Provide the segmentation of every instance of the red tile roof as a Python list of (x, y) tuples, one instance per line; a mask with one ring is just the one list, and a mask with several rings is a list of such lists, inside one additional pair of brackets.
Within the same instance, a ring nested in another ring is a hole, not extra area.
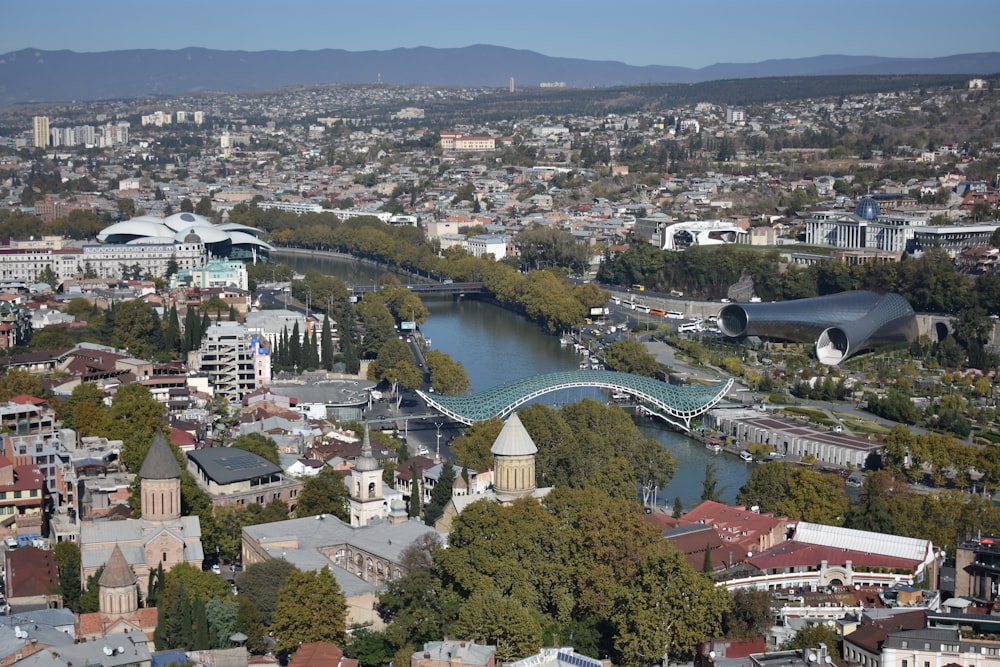
[(912, 560), (884, 555), (855, 551), (839, 548), (816, 545), (793, 541), (788, 541), (748, 559), (747, 563), (762, 571), (775, 570), (798, 567), (815, 567), (825, 560), (829, 566), (843, 566), (850, 560), (854, 569), (861, 567), (896, 568), (914, 571), (918, 563)]

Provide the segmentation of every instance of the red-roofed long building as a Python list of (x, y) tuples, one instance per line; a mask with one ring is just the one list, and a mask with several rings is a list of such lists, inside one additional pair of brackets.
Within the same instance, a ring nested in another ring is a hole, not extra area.
[(789, 540), (747, 559), (746, 563), (758, 572), (753, 575), (725, 582), (727, 589), (751, 588), (761, 590), (847, 586), (892, 586), (896, 584), (916, 585), (927, 582), (932, 590), (936, 588), (939, 556), (931, 541), (798, 521)]

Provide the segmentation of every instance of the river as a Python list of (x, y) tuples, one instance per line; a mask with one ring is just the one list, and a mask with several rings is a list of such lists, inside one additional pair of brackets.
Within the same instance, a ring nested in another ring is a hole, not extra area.
[[(531, 375), (578, 368), (579, 357), (571, 347), (561, 346), (558, 337), (544, 334), (538, 326), (521, 316), (491, 304), (475, 300), (454, 300), (450, 298), (425, 300), (430, 316), (420, 329), (432, 347), (445, 353), (463, 364), (470, 379), (470, 393), (482, 391), (502, 383)], [(677, 496), (686, 509), (700, 502), (706, 465), (714, 464), (721, 502), (734, 503), (737, 491), (746, 482), (751, 465), (730, 454), (713, 454), (700, 443), (666, 427), (659, 422), (637, 419), (640, 430), (668, 447), (677, 461), (677, 472), (669, 485), (659, 493), (658, 504), (672, 507)], [(332, 256), (276, 253), (274, 258), (291, 266), (298, 272), (315, 269), (340, 278), (350, 285), (375, 284), (384, 271), (372, 265)], [(597, 389), (578, 389), (551, 393), (539, 399), (550, 405), (560, 405), (579, 401), (584, 398), (607, 401), (607, 393)], [(406, 283), (408, 277), (400, 275), (400, 279)]]

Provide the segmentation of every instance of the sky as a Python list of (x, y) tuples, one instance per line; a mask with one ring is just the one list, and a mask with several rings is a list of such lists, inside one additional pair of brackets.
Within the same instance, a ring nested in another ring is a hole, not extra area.
[(835, 54), (920, 58), (1000, 50), (1000, 0), (964, 0), (950, 9), (938, 0), (836, 0), (832, 2), (779, 0), (267, 0), (170, 0), (161, 3), (136, 0), (34, 0), (0, 2), (0, 54), (30, 48), (94, 52), (141, 48), (178, 49), (191, 46), (225, 50), (318, 50), (327, 48), (361, 51), (423, 46), (443, 48), (487, 44), (534, 51), (548, 56), (620, 61), (632, 65), (656, 65), (698, 68), (721, 62), (744, 63)]

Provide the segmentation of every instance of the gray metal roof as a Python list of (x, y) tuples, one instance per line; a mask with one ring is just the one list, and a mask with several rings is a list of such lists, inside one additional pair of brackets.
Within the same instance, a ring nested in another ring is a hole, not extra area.
[(264, 458), (241, 449), (228, 447), (218, 447), (191, 451), (186, 455), (197, 464), (207, 476), (217, 483), (223, 485), (280, 473), (280, 468)]
[(181, 470), (170, 446), (162, 432), (158, 431), (154, 436), (148, 452), (139, 470), (139, 476), (143, 479), (179, 479), (181, 475)]
[(361, 527), (354, 527), (326, 514), (324, 518), (310, 517), (244, 527), (243, 532), (265, 549), (272, 558), (283, 558), (302, 570), (318, 570), (328, 565), (348, 597), (369, 593), (377, 590), (373, 584), (336, 565), (324, 552), (332, 548), (343, 546), (367, 552), (396, 563), (400, 562), (402, 551), (425, 534), (434, 532), (445, 542), (446, 534), (415, 520), (400, 524), (376, 523)]
[(516, 412), (512, 412), (492, 446), (491, 451), (494, 455), (507, 456), (524, 456), (537, 453), (537, 447), (520, 420)]

